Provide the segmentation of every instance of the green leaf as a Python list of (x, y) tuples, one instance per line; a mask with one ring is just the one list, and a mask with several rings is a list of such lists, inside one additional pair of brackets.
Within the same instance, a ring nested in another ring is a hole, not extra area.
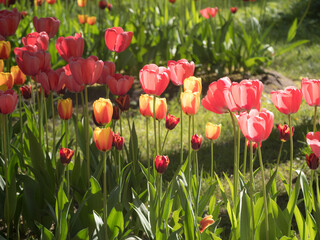
[(41, 235), (40, 239), (43, 240), (53, 240), (55, 239), (54, 236), (51, 231), (39, 223), (36, 222), (36, 224), (39, 229), (41, 233)]
[(103, 222), (101, 218), (97, 212), (93, 210), (93, 214), (95, 223), (95, 227), (94, 232), (92, 238), (94, 240), (104, 239), (104, 230), (103, 226), (104, 226)]
[(124, 220), (123, 216), (122, 209), (118, 207), (118, 209), (116, 208), (112, 208), (112, 209), (108, 216), (107, 220), (107, 224), (109, 228), (111, 231), (112, 235), (111, 239), (115, 239), (119, 234), (119, 231), (121, 234), (124, 230)]
[(90, 178), (91, 192), (92, 194), (96, 194), (96, 193), (101, 191), (101, 187), (98, 181), (92, 176)]
[(251, 225), (252, 225), (251, 220), (252, 213), (251, 212), (250, 203), (250, 199), (248, 195), (246, 194), (245, 190), (242, 190), (240, 193), (240, 203), (239, 210), (240, 208), (239, 217), (240, 237), (241, 240), (246, 240), (251, 238), (251, 234), (252, 230)]
[(89, 240), (89, 232), (88, 228), (87, 228), (80, 230), (72, 240)]
[(295, 37), (297, 28), (297, 19), (296, 17), (292, 24), (288, 32), (287, 38), (287, 42), (290, 42)]
[(279, 51), (275, 53), (275, 56), (279, 56), (287, 52), (292, 50), (292, 49), (296, 48), (301, 45), (305, 44), (309, 42), (309, 40), (300, 40), (298, 41), (297, 41), (283, 48)]

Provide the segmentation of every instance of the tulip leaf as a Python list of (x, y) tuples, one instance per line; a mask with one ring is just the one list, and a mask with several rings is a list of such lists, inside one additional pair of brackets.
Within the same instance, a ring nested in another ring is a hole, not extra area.
[(239, 221), (240, 235), (240, 239), (243, 240), (250, 239), (251, 237), (252, 227), (251, 216), (252, 216), (250, 204), (250, 199), (245, 190), (242, 190), (240, 193), (240, 197), (239, 208), (240, 212), (239, 213)]
[(97, 192), (101, 191), (101, 187), (98, 181), (92, 176), (91, 175), (90, 180), (91, 192), (92, 194), (96, 194)]
[(87, 228), (80, 230), (72, 240), (89, 240), (89, 232), (88, 228)]
[(97, 212), (93, 210), (93, 215), (95, 223), (95, 229), (93, 233), (92, 239), (95, 240), (104, 239), (104, 232), (105, 230), (103, 226), (104, 226), (104, 224), (100, 216)]
[(108, 215), (107, 222), (108, 227), (112, 234), (112, 235), (111, 239), (115, 239), (118, 235), (124, 231), (124, 220), (122, 210), (120, 206), (112, 208), (112, 209)]
[(45, 240), (53, 240), (55, 239), (54, 236), (50, 230), (45, 227), (41, 224), (37, 222), (36, 223), (36, 224), (41, 233), (41, 235), (40, 239)]

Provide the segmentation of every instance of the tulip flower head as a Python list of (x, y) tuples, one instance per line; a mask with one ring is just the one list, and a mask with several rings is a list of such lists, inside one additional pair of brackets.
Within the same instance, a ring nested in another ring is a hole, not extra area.
[(18, 12), (16, 8), (15, 8), (11, 11), (5, 10), (1, 10), (0, 13), (0, 27), (1, 25), (0, 31), (0, 35), (3, 35), (1, 36), (6, 37), (14, 35), (16, 31), (20, 21), (21, 16), (19, 12)]
[(319, 157), (318, 157), (313, 153), (309, 154), (311, 155), (306, 154), (306, 160), (307, 164), (311, 170), (316, 170), (318, 168), (319, 164)]
[(155, 166), (156, 170), (159, 174), (163, 174), (166, 170), (169, 164), (169, 160), (168, 156), (164, 156), (164, 155), (162, 156), (156, 156), (154, 162), (155, 160)]
[(301, 90), (304, 98), (309, 106), (320, 106), (320, 78), (319, 80), (313, 79), (303, 78), (301, 82)]
[(219, 125), (208, 122), (207, 124), (206, 122), (205, 129), (205, 133), (207, 138), (211, 140), (215, 140), (220, 136), (221, 130), (221, 126), (223, 125), (219, 124)]
[(78, 17), (79, 22), (80, 24), (84, 24), (88, 22), (87, 21), (88, 15), (83, 15), (79, 14)]
[(212, 218), (212, 215), (207, 215), (209, 216), (204, 217), (200, 222), (199, 230), (201, 234), (206, 228), (207, 228), (215, 222)]
[(10, 55), (11, 50), (11, 46), (9, 41), (0, 41), (0, 59), (8, 59)]
[(60, 152), (60, 159), (62, 164), (64, 165), (68, 165), (70, 163), (72, 156), (73, 158), (74, 152), (74, 151), (68, 148), (61, 148), (59, 154)]
[(169, 2), (173, 4), (174, 2), (175, 4), (176, 0), (169, 0)]
[(172, 115), (168, 114), (167, 113), (166, 120), (166, 128), (169, 130), (173, 130), (179, 122), (180, 120), (180, 118), (178, 118)]
[(110, 51), (113, 51), (119, 53), (125, 50), (130, 44), (132, 39), (133, 33), (131, 32), (126, 32), (120, 27), (111, 27), (113, 28), (108, 28), (105, 32), (105, 43), (107, 47)]
[(122, 96), (123, 95), (127, 94), (131, 87), (134, 81), (134, 77), (132, 76), (125, 75), (119, 74), (114, 74), (114, 76), (109, 76), (107, 83), (111, 93), (114, 95)]
[(0, 113), (3, 114), (11, 114), (15, 109), (17, 102), (17, 94), (13, 89), (9, 89), (4, 92), (0, 90)]
[(231, 7), (230, 9), (231, 13), (235, 14), (237, 12), (238, 8), (236, 7)]
[(90, 25), (94, 25), (96, 22), (96, 17), (94, 16), (88, 16), (87, 19), (87, 23)]
[(102, 10), (106, 8), (108, 4), (106, 0), (103, 0), (99, 1), (99, 8), (102, 9)]
[(218, 13), (218, 9), (217, 7), (213, 8), (209, 8), (210, 7), (200, 10), (200, 13), (204, 18), (209, 19), (211, 17), (213, 18)]
[(200, 94), (197, 92), (194, 93), (189, 90), (186, 91), (181, 93), (180, 97), (181, 105), (183, 112), (188, 115), (194, 115), (198, 112), (200, 103)]
[(51, 5), (55, 4), (56, 2), (56, 0), (47, 0), (47, 3)]
[(37, 47), (40, 51), (41, 49), (45, 51), (47, 50), (49, 43), (49, 37), (47, 33), (47, 32), (44, 31), (39, 33), (37, 32), (29, 33), (27, 36), (22, 38), (22, 42), (24, 46), (28, 45), (37, 46)]
[(4, 66), (4, 62), (1, 58), (0, 60), (0, 72), (3, 72)]
[[(107, 85), (110, 78), (115, 76), (115, 66), (114, 62), (106, 61), (105, 60), (102, 72), (100, 77), (96, 83), (103, 84)], [(119, 94), (114, 94), (117, 95)]]
[(117, 133), (113, 135), (113, 141), (112, 146), (115, 146), (116, 149), (120, 151), (121, 151), (124, 145), (124, 139), (123, 137), (118, 134), (120, 133)]
[(306, 135), (306, 139), (308, 144), (315, 155), (319, 158), (320, 156), (320, 132), (310, 132)]
[(5, 91), (12, 88), (14, 83), (13, 76), (11, 73), (1, 72), (0, 73), (0, 90)]
[(120, 114), (119, 107), (117, 106), (113, 106), (113, 112), (112, 119), (115, 120), (119, 120)]
[(110, 128), (110, 127), (106, 128), (95, 128), (94, 132), (93, 133), (94, 137), (94, 141), (98, 150), (103, 151), (103, 152), (108, 151), (111, 149), (113, 141), (113, 133)]
[(200, 148), (202, 144), (202, 139), (203, 139), (201, 135), (194, 134), (191, 139), (191, 146), (194, 151), (198, 151)]
[(113, 7), (111, 3), (108, 3), (107, 6), (108, 10), (111, 11)]
[[(256, 142), (252, 142), (253, 153), (255, 153), (256, 149), (258, 148), (258, 144)], [(250, 142), (247, 138), (246, 140), (247, 150), (250, 151)], [(259, 145), (260, 145), (261, 148), (262, 143), (261, 145), (261, 141)]]
[(193, 76), (190, 77), (184, 80), (184, 84), (183, 82), (184, 87), (184, 91), (190, 90), (190, 91), (194, 93), (196, 92), (201, 93), (202, 89), (202, 87), (201, 78), (197, 78)]
[(129, 110), (130, 106), (130, 99), (129, 95), (123, 95), (125, 96), (120, 96), (114, 100), (122, 112), (127, 111)]
[(99, 100), (94, 101), (93, 106), (93, 110), (95, 119), (98, 124), (103, 125), (107, 124), (111, 121), (113, 113), (113, 107), (111, 101), (108, 99), (102, 98), (97, 99)]
[(153, 96), (151, 96), (147, 94), (142, 94), (139, 98), (139, 107), (141, 115), (145, 117), (152, 117), (153, 115), (152, 109), (153, 103)]
[(302, 94), (301, 90), (296, 88), (297, 87), (288, 87), (283, 90), (273, 91), (269, 94), (271, 94), (271, 99), (276, 108), (282, 113), (285, 114), (289, 114), (296, 113), (299, 109), (301, 102), (302, 98)]
[(85, 7), (87, 3), (87, 0), (77, 0), (77, 3), (79, 7)]
[[(288, 125), (286, 124), (283, 125), (279, 124), (278, 127), (280, 140), (283, 142), (285, 142), (289, 140), (290, 138), (290, 129)], [(291, 128), (292, 134), (292, 136), (294, 132), (294, 128), (293, 126)]]
[[(161, 120), (165, 118), (167, 113), (167, 103), (165, 98), (156, 98), (155, 107), (155, 116), (156, 120)], [(154, 112), (153, 107), (153, 101), (148, 104), (151, 104), (151, 106), (152, 117)]]
[(26, 79), (26, 75), (22, 72), (18, 66), (12, 66), (11, 69), (11, 73), (13, 78), (14, 84), (15, 85), (23, 85)]
[(81, 35), (81, 34), (76, 33), (75, 36), (61, 37), (58, 38), (55, 44), (55, 46), (59, 54), (64, 60), (69, 61), (70, 58), (77, 58), (82, 57), (83, 52), (84, 48), (84, 40)]
[(194, 73), (195, 67), (194, 63), (192, 60), (189, 64), (188, 60), (184, 59), (180, 59), (182, 60), (178, 60), (177, 62), (172, 60), (168, 61), (167, 66), (167, 67), (170, 71), (170, 78), (173, 84), (177, 86), (180, 86), (184, 84), (184, 80), (187, 78), (191, 77)]
[(60, 20), (59, 20), (55, 17), (39, 18), (39, 19), (35, 16), (33, 19), (33, 24), (37, 32), (40, 32), (44, 31), (48, 34), (49, 38), (53, 38), (56, 34), (59, 28), (60, 24)]
[(25, 85), (20, 87), (21, 94), (25, 100), (30, 99), (32, 96), (32, 86), (30, 85)]
[(65, 85), (64, 83), (59, 76), (60, 75), (58, 70), (54, 71), (55, 70), (49, 70), (51, 71), (44, 72), (40, 72), (40, 73), (36, 75), (36, 81), (41, 84), (42, 87), (45, 91), (46, 95), (47, 95), (52, 91), (59, 93), (61, 92), (65, 89)]
[(57, 106), (59, 115), (61, 119), (66, 120), (70, 119), (72, 116), (72, 100), (69, 98), (65, 99), (59, 99), (58, 102)]

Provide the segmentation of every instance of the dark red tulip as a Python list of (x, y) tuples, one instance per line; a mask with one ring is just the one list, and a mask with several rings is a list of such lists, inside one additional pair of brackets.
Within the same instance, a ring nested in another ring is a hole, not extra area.
[(175, 3), (177, 1), (175, 0), (169, 0), (170, 3)]
[(103, 0), (99, 1), (99, 8), (101, 9), (105, 9), (108, 5), (107, 1), (106, 0)]
[(44, 32), (37, 33), (39, 32), (34, 32), (29, 34), (25, 37), (22, 38), (22, 42), (24, 46), (29, 45), (37, 46), (39, 50), (43, 50), (46, 51), (48, 47), (49, 41), (49, 37), (47, 33), (43, 31)]
[(113, 106), (113, 112), (112, 119), (115, 120), (119, 120), (119, 113), (120, 115), (119, 107), (117, 106)]
[[(255, 142), (252, 142), (253, 154), (255, 152), (258, 146), (259, 145)], [(246, 145), (247, 143), (247, 150), (250, 151), (250, 142), (247, 138)], [(261, 141), (260, 143), (260, 148), (261, 146)]]
[(53, 38), (57, 32), (59, 28), (60, 24), (60, 20), (59, 20), (55, 17), (39, 18), (39, 19), (35, 16), (33, 19), (33, 24), (37, 32), (41, 32), (44, 31), (48, 34), (49, 38)]
[(319, 164), (319, 158), (313, 153), (309, 154), (311, 155), (306, 154), (306, 159), (307, 165), (308, 165), (310, 169), (315, 170), (318, 168)]
[(112, 28), (108, 28), (105, 32), (105, 41), (107, 48), (111, 51), (117, 52), (118, 53), (124, 51), (130, 44), (132, 39), (133, 33), (131, 32), (126, 32), (120, 27), (114, 27)]
[(123, 95), (125, 96), (120, 96), (117, 98), (115, 100), (116, 103), (122, 112), (129, 110), (130, 104), (130, 99), (129, 95)]
[(121, 151), (124, 145), (124, 139), (123, 137), (118, 134), (120, 133), (117, 133), (113, 135), (113, 144), (111, 145), (115, 146), (116, 149), (120, 151), (120, 149)]
[(15, 34), (16, 31), (20, 21), (21, 16), (19, 12), (18, 12), (16, 8), (15, 8), (11, 11), (5, 10), (1, 10), (0, 13), (0, 35), (7, 37)]
[[(280, 140), (283, 142), (285, 142), (289, 140), (290, 138), (290, 130), (288, 125), (286, 124), (283, 125), (279, 124), (278, 127)], [(291, 127), (292, 131), (292, 136), (294, 132), (294, 127), (293, 126)]]
[(237, 11), (239, 9), (236, 7), (231, 7), (230, 10), (234, 15)]
[(179, 122), (180, 120), (180, 118), (178, 118), (172, 115), (168, 114), (167, 113), (166, 120), (166, 127), (169, 131), (170, 130), (174, 129)]
[(111, 3), (108, 3), (107, 7), (109, 11), (111, 11), (113, 7)]
[(61, 148), (60, 151), (60, 159), (62, 164), (67, 165), (69, 164), (73, 155), (74, 155), (74, 151), (68, 148)]
[(84, 40), (81, 36), (81, 34), (76, 33), (74, 37), (73, 36), (63, 37), (59, 37), (56, 42), (55, 46), (59, 54), (64, 60), (69, 61), (69, 59), (73, 57), (76, 58), (82, 57), (83, 52), (84, 48)]
[(168, 156), (164, 156), (164, 155), (162, 156), (156, 156), (154, 162), (155, 160), (155, 167), (157, 171), (159, 174), (163, 174), (166, 170), (169, 164), (169, 160)]
[(26, 98), (26, 100), (31, 98), (32, 96), (32, 86), (30, 85), (25, 85), (20, 87), (21, 95), (22, 95), (25, 100)]
[(202, 136), (200, 135), (194, 134), (192, 137), (191, 142), (191, 146), (194, 151), (198, 151), (200, 149), (202, 142)]

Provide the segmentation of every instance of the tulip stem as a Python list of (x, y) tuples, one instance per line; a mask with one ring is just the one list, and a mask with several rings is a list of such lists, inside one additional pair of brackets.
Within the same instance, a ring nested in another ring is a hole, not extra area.
[(313, 188), (313, 182), (314, 176), (314, 172), (315, 171), (311, 170), (310, 185), (310, 191), (313, 199), (315, 199)]
[(48, 118), (47, 113), (47, 104), (46, 100), (42, 103), (44, 103), (44, 113), (45, 123), (46, 139), (46, 151), (49, 152), (49, 146), (48, 131), (48, 126), (47, 122)]
[(281, 143), (279, 151), (277, 161), (276, 170), (277, 172), (278, 168), (280, 161), (282, 150), (283, 146), (283, 142), (281, 140)]
[(90, 159), (89, 138), (89, 119), (88, 102), (88, 95), (87, 86), (86, 84), (84, 88), (85, 92), (85, 109), (86, 113), (85, 122), (86, 135), (85, 133), (86, 141), (86, 154), (87, 164), (87, 168), (88, 184), (89, 182), (91, 170), (90, 172)]
[(248, 151), (247, 146), (247, 140), (248, 139), (244, 138), (244, 153), (243, 168), (243, 175), (245, 179), (246, 171), (247, 156), (247, 149)]
[(121, 110), (119, 110), (119, 117), (120, 131), (120, 135), (123, 136), (122, 133), (122, 121), (121, 114)]
[(149, 130), (148, 127), (149, 129), (148, 123), (149, 121), (147, 116), (146, 119), (146, 132), (147, 148), (147, 155), (148, 171), (148, 182), (150, 179), (150, 165), (149, 150), (149, 139), (148, 137), (149, 133), (148, 135)]
[(292, 181), (292, 176), (293, 160), (293, 139), (291, 127), (291, 114), (289, 114), (288, 117), (289, 126), (290, 134), (290, 167), (289, 172), (290, 170), (289, 175), (289, 196), (291, 195)]
[(188, 178), (189, 194), (191, 198), (192, 189), (192, 185), (191, 187), (192, 184), (191, 171), (191, 115), (189, 115), (189, 119), (188, 134)]
[(105, 86), (106, 94), (106, 98), (109, 99), (109, 89), (107, 83)]
[(161, 136), (160, 131), (160, 122), (158, 119), (158, 147), (159, 155), (163, 154), (162, 153), (161, 148), (161, 138), (160, 134)]
[(234, 207), (236, 208), (237, 202), (238, 182), (238, 175), (239, 177), (238, 170), (238, 159), (237, 152), (238, 154), (237, 147), (237, 134), (235, 122), (234, 117), (232, 112), (231, 111), (229, 112), (231, 117), (234, 133), (234, 200), (233, 198), (234, 203)]
[[(317, 115), (317, 106), (315, 106), (314, 112), (314, 116), (313, 129), (314, 134), (316, 131)], [(291, 132), (291, 129), (290, 130)]]
[[(158, 154), (157, 136), (156, 133), (156, 108), (155, 110), (156, 102), (156, 95), (154, 95), (153, 98), (153, 112), (154, 128), (154, 140), (155, 152), (155, 156), (159, 155)], [(155, 163), (153, 160), (153, 171), (154, 175), (153, 175), (155, 179), (155, 173), (156, 175), (155, 168)]]
[(163, 152), (163, 149), (168, 135), (169, 131), (169, 129), (167, 129), (167, 131), (162, 145), (161, 152)]
[(108, 239), (107, 226), (107, 177), (106, 170), (107, 172), (106, 162), (107, 152), (103, 152), (103, 165), (104, 169), (103, 173), (104, 177), (103, 186), (103, 217), (105, 229), (105, 238), (106, 240)]
[(253, 169), (253, 148), (251, 140), (250, 143), (250, 176), (250, 198), (252, 217), (252, 239), (254, 240), (255, 231), (255, 227), (254, 210), (253, 196), (254, 194), (254, 186)]
[(43, 136), (43, 110), (44, 94), (44, 90), (40, 85), (40, 103), (39, 101), (40, 107), (39, 109), (40, 113), (40, 119), (39, 124), (40, 128), (39, 129), (40, 132), (39, 137), (40, 135), (39, 141), (42, 146), (42, 142), (41, 140)]
[(78, 148), (78, 115), (79, 111), (78, 102), (78, 93), (75, 94), (75, 98), (76, 104), (75, 102), (76, 108), (76, 118), (75, 131), (76, 139), (75, 154), (75, 159), (77, 158)]
[(211, 180), (213, 181), (214, 176), (213, 169), (213, 140), (211, 140)]
[[(183, 121), (182, 106), (180, 109), (180, 121), (181, 125), (179, 126), (181, 126), (180, 137), (180, 163), (182, 166), (183, 162)], [(182, 84), (180, 87), (180, 97), (182, 92), (183, 88), (182, 90)]]
[(68, 124), (69, 126), (68, 121), (69, 120), (64, 120), (65, 122), (65, 146), (63, 147), (68, 148), (69, 137)]
[(57, 168), (58, 164), (56, 161), (56, 144), (55, 139), (56, 141), (55, 136), (55, 111), (54, 104), (53, 91), (51, 94), (51, 100), (52, 116), (53, 131), (52, 134), (53, 139), (52, 150), (52, 155), (53, 163), (54, 161), (56, 165), (56, 169), (59, 169)]
[(20, 125), (21, 141), (21, 152), (22, 156), (24, 152), (24, 143), (23, 130), (22, 115), (22, 106), (21, 93), (22, 92), (18, 91), (19, 101), (19, 109)]
[(8, 147), (7, 138), (7, 126), (6, 122), (7, 116), (5, 115), (4, 114), (2, 118), (3, 128), (3, 144), (4, 148), (3, 149), (5, 165), (5, 187), (6, 195), (5, 199), (6, 207), (6, 212), (5, 216), (7, 220), (7, 239), (9, 239), (10, 233), (10, 227), (9, 204), (9, 188), (8, 183), (9, 185), (8, 174), (8, 168), (9, 154), (7, 154)]

